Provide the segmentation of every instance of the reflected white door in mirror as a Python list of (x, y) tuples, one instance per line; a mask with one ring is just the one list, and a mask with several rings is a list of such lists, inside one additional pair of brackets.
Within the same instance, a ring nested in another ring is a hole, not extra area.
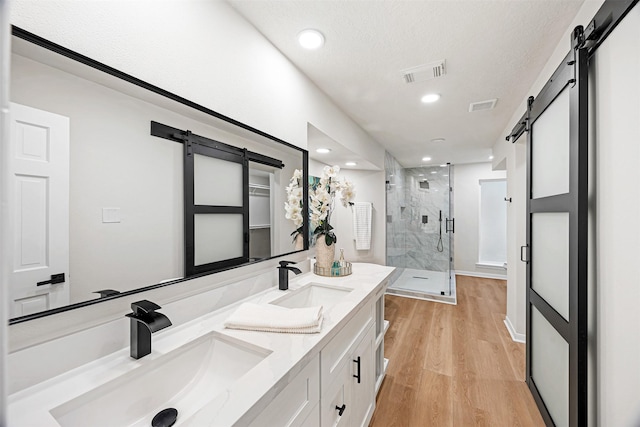
[(13, 248), (11, 269), (10, 310), (11, 317), (22, 316), (67, 305), (69, 301), (69, 164), (69, 118), (60, 115), (18, 104), (11, 103), (10, 181), (10, 200), (13, 207), (10, 211), (13, 233)]

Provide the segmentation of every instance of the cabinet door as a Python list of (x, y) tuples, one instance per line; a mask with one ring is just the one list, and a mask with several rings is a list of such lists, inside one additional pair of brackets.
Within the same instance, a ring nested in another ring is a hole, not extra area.
[(351, 368), (352, 373), (350, 378), (351, 386), (351, 425), (356, 426), (367, 426), (373, 414), (375, 407), (375, 329), (372, 325), (368, 330), (361, 341), (352, 353)]
[(328, 389), (323, 391), (321, 401), (321, 427), (351, 426), (350, 419), (352, 410), (351, 391), (351, 370), (349, 364), (343, 364)]
[(289, 383), (269, 404), (262, 412), (249, 426), (254, 427), (274, 426), (283, 427), (311, 427), (319, 425), (318, 403), (319, 399), (319, 356), (316, 356)]

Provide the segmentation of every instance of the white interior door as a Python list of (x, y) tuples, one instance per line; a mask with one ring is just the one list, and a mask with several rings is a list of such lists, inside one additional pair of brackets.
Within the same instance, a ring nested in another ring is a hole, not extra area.
[[(10, 281), (11, 317), (23, 316), (69, 304), (69, 118), (22, 105), (11, 103), (10, 172), (10, 198), (12, 207), (10, 211), (14, 246)], [(64, 273), (64, 281), (59, 283), (44, 283)]]

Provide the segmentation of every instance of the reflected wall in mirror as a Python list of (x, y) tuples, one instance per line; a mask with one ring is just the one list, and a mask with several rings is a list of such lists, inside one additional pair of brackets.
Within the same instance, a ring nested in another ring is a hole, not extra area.
[[(24, 39), (32, 36), (14, 28), (11, 63), (12, 137), (13, 218), (15, 234), (14, 271), (11, 281), (11, 315), (13, 322), (27, 320), (36, 313), (49, 314), (79, 303), (94, 302), (98, 299), (185, 279), (185, 252), (183, 144), (150, 135), (150, 123), (154, 121), (279, 160), (285, 165), (281, 169), (254, 162), (248, 162), (248, 209), (249, 263), (296, 251), (290, 236), (295, 227), (285, 216), (286, 187), (295, 170), (307, 170), (306, 151), (209, 111), (186, 100), (179, 102), (163, 93), (157, 93), (50, 50), (52, 43), (42, 47)], [(232, 180), (221, 175), (210, 186), (221, 191), (231, 190)], [(224, 254), (226, 243), (221, 229), (212, 242)]]

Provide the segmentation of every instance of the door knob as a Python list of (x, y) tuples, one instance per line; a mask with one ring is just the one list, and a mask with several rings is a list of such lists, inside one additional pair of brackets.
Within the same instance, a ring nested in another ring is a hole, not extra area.
[(37, 282), (37, 286), (43, 286), (43, 285), (64, 283), (65, 281), (65, 273), (61, 273), (57, 274), (54, 274), (50, 276), (50, 280), (45, 281)]

